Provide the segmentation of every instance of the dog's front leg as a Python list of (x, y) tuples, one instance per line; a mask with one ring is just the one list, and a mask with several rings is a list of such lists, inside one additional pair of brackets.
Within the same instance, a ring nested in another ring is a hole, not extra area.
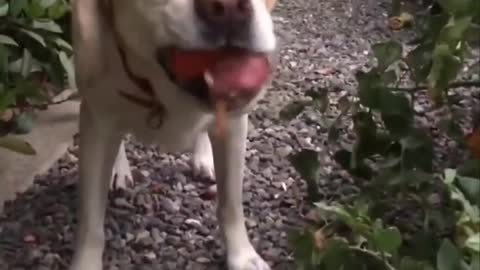
[(227, 137), (223, 140), (212, 135), (215, 171), (218, 191), (217, 193), (218, 199), (217, 215), (225, 245), (227, 250), (227, 263), (230, 270), (269, 270), (270, 268), (264, 260), (260, 257), (251, 244), (247, 234), (243, 209), (242, 200), (244, 170), (248, 121), (248, 115), (229, 118), (227, 129), (228, 133)]
[(104, 235), (104, 221), (107, 198), (112, 172), (112, 168), (121, 142), (121, 134), (115, 133), (114, 129), (107, 127), (104, 122), (94, 118), (85, 103), (81, 104), (80, 119), (79, 163), (80, 182), (79, 180), (79, 200), (77, 234), (73, 260), (70, 270), (102, 270), (102, 256), (105, 242)]
[(125, 189), (129, 187), (129, 185), (133, 185), (133, 177), (131, 172), (131, 168), (126, 154), (125, 146), (125, 142), (122, 141), (119, 148), (117, 158), (116, 156), (115, 162), (113, 167), (113, 171), (111, 179), (110, 188), (114, 190), (119, 189)]

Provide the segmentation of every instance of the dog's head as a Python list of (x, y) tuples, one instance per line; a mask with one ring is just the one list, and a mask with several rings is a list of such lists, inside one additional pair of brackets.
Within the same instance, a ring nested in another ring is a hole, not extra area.
[[(276, 49), (276, 41), (271, 14), (276, 0), (73, 0), (75, 27), (74, 43), (81, 44), (83, 59), (96, 59), (100, 58), (103, 37), (106, 31), (113, 32), (120, 42), (122, 47), (143, 60), (147, 64), (154, 65), (159, 63), (158, 52), (167, 48), (173, 48), (187, 51), (191, 50), (202, 51), (222, 50), (233, 53), (234, 57), (225, 56), (230, 60), (225, 60), (216, 70), (219, 75), (217, 82), (227, 82), (222, 88), (251, 89), (243, 92), (249, 95), (247, 99), (251, 101), (256, 96), (265, 76), (259, 73), (267, 73), (260, 58), (268, 58)], [(236, 70), (226, 75), (224, 71), (226, 66)], [(84, 72), (92, 73), (92, 67), (85, 65)]]
[[(147, 61), (155, 60), (159, 62), (158, 52), (166, 48), (173, 48), (187, 51), (196, 50), (221, 50), (229, 61), (225, 61), (210, 72), (211, 76), (217, 84), (210, 86), (210, 96), (226, 99), (234, 107), (245, 105), (258, 98), (272, 63), (266, 61), (276, 48), (276, 42), (271, 13), (276, 0), (116, 0), (111, 2), (115, 18), (115, 26), (125, 45)], [(223, 72), (228, 68), (232, 72)]]

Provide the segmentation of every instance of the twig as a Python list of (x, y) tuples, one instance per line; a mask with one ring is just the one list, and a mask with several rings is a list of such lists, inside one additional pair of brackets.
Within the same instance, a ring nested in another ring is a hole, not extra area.
[[(480, 80), (476, 81), (464, 81), (454, 82), (448, 85), (448, 89), (454, 88), (467, 87), (480, 87)], [(422, 85), (421, 86), (409, 87), (411, 88), (406, 87), (402, 87), (390, 88), (390, 90), (395, 91), (410, 92), (414, 92), (427, 89), (428, 87), (429, 86)]]
[(40, 110), (44, 110), (48, 108), (48, 106), (57, 105), (73, 100), (78, 98), (80, 94), (76, 93), (72, 93), (72, 94), (65, 98), (57, 101), (39, 104), (29, 104), (26, 106), (23, 107), (27, 108), (31, 108)]

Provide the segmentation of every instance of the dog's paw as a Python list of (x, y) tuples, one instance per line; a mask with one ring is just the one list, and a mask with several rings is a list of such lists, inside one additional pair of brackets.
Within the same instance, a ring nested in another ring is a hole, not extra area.
[(215, 173), (213, 157), (211, 153), (205, 152), (196, 152), (193, 154), (192, 161), (192, 168), (194, 177), (205, 177), (211, 179), (215, 179)]
[(112, 177), (110, 187), (113, 190), (121, 189), (125, 189), (133, 185), (133, 179), (130, 166), (128, 160), (126, 159), (118, 159), (115, 163), (115, 164), (112, 171)]
[(103, 268), (102, 263), (94, 262), (91, 260), (88, 261), (76, 262), (75, 262), (70, 266), (69, 270), (102, 270)]
[(96, 249), (90, 249), (86, 250), (80, 250), (79, 253), (74, 256), (73, 261), (70, 267), (69, 266), (69, 270), (102, 270), (103, 266), (101, 252)]
[(271, 270), (270, 266), (261, 258), (255, 250), (251, 247), (243, 251), (238, 254), (228, 254), (228, 270)]

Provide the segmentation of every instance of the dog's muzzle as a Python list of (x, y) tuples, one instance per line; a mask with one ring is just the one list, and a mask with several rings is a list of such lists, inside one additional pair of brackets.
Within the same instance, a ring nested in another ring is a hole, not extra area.
[(203, 33), (207, 39), (226, 39), (228, 43), (232, 39), (240, 39), (245, 37), (248, 33), (250, 27), (250, 23), (253, 17), (253, 9), (251, 0), (194, 0), (194, 10), (201, 23), (205, 26)]

